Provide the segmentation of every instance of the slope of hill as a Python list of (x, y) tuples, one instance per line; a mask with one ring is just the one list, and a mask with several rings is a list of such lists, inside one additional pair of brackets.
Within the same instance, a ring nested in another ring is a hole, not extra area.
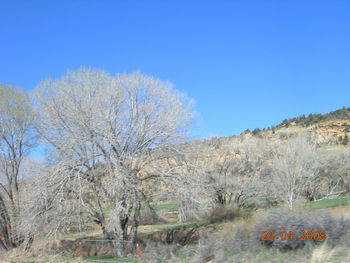
[(333, 120), (350, 120), (350, 108), (345, 108), (345, 107), (341, 109), (340, 109), (324, 114), (310, 114), (307, 116), (303, 115), (298, 117), (287, 119), (286, 119), (279, 124), (272, 128), (278, 128), (287, 127), (293, 125), (299, 126), (306, 127), (317, 124), (321, 122), (323, 122)]
[(266, 138), (281, 138), (292, 135), (296, 135), (303, 136), (303, 135), (312, 137), (316, 143), (326, 145), (346, 145), (349, 143), (350, 131), (350, 108), (343, 108), (324, 114), (311, 114), (307, 116), (303, 115), (298, 117), (286, 119), (279, 124), (270, 128), (266, 128), (262, 130), (256, 129), (251, 132), (248, 130), (244, 131), (240, 136), (248, 137), (251, 136), (256, 136)]

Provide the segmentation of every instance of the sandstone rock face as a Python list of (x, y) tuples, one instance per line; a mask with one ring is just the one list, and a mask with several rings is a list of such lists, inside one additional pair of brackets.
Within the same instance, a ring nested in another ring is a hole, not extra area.
[(333, 121), (328, 121), (319, 123), (308, 128), (309, 132), (314, 134), (315, 138), (318, 143), (331, 144), (347, 144), (346, 140), (350, 135), (350, 121), (348, 120), (331, 120)]
[[(324, 145), (341, 144), (346, 145), (348, 140), (350, 141), (350, 120), (331, 120), (318, 123), (307, 127), (301, 126), (296, 125), (292, 123), (290, 126), (278, 128), (278, 129), (262, 131), (258, 136), (265, 138), (284, 138), (288, 136), (310, 136), (316, 143)], [(250, 137), (246, 134), (241, 135), (245, 138), (249, 138)]]

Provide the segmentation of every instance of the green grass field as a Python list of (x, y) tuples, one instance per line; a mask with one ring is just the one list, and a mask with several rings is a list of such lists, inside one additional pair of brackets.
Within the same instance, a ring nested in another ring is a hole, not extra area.
[(307, 203), (304, 207), (307, 209), (313, 209), (328, 208), (342, 206), (349, 206), (350, 204), (350, 196), (345, 196), (347, 197), (343, 197), (332, 199), (327, 199), (311, 202)]

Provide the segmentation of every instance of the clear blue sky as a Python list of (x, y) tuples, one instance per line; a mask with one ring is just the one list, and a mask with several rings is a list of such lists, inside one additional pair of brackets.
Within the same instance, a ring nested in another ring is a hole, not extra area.
[(173, 82), (177, 88), (196, 100), (196, 109), (200, 114), (199, 127), (193, 134), (200, 137), (227, 136), (240, 133), (246, 129), (262, 128), (277, 124), (283, 119), (309, 113), (323, 113), (349, 105), (350, 95), (350, 1), (296, 1), (267, 0), (253, 1), (246, 0), (238, 1), (106, 1), (72, 0), (68, 1), (0, 0), (0, 84), (11, 84), (31, 90), (45, 77), (59, 78), (66, 70), (86, 66), (101, 69), (113, 74), (119, 72), (130, 72), (135, 70)]

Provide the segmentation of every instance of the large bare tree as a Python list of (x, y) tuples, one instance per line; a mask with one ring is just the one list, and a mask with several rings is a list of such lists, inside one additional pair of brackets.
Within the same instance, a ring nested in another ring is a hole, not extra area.
[(22, 203), (21, 188), (25, 182), (21, 182), (20, 171), (21, 165), (24, 158), (33, 145), (35, 136), (32, 127), (34, 116), (29, 99), (23, 91), (10, 86), (0, 86), (0, 249), (9, 249), (18, 246), (23, 243), (25, 237), (20, 230), (21, 218), (21, 207)]
[[(61, 199), (55, 204), (70, 203), (78, 207), (72, 210), (79, 214), (86, 216), (99, 225), (107, 238), (133, 242), (137, 233), (141, 207), (146, 198), (147, 189), (145, 187), (149, 181), (167, 177), (172, 174), (154, 165), (170, 151), (163, 150), (184, 140), (193, 117), (190, 100), (172, 88), (171, 84), (137, 73), (113, 76), (98, 70), (82, 68), (76, 71), (71, 71), (58, 80), (44, 80), (37, 89), (35, 96), (39, 116), (37, 126), (43, 138), (49, 143), (51, 152), (50, 161), (55, 168), (50, 176), (52, 192), (61, 193), (53, 199)], [(67, 219), (72, 213), (63, 213)], [(61, 210), (66, 208), (61, 206)]]

